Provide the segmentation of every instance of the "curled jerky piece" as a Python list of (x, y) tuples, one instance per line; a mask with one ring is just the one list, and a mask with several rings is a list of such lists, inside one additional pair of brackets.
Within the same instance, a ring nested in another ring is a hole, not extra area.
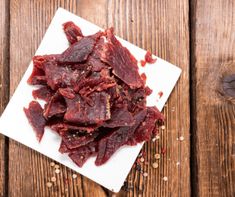
[(43, 116), (43, 110), (39, 103), (35, 101), (30, 102), (30, 103), (28, 108), (24, 108), (24, 111), (28, 119), (34, 130), (36, 134), (36, 136), (39, 142), (40, 142), (43, 136), (44, 132), (44, 128), (46, 124), (46, 121), (44, 117)]

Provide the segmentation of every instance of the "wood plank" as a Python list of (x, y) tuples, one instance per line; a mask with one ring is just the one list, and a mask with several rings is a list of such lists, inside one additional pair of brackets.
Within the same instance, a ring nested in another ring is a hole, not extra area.
[[(53, 167), (50, 167), (51, 160), (44, 156), (14, 141), (10, 140), (9, 149), (9, 183), (9, 196), (13, 197), (40, 196), (94, 196), (90, 191), (95, 191), (98, 196), (106, 196), (102, 188), (102, 187), (79, 175), (77, 179), (73, 179), (72, 175), (74, 172), (62, 166), (60, 167), (61, 171), (60, 175), (56, 175)], [(56, 1), (42, 1), (12, 0), (10, 5), (11, 21), (11, 34), (10, 39), (11, 43), (10, 52), (10, 78), (11, 76), (10, 91), (11, 95), (12, 95), (36, 50), (48, 26), (58, 7), (62, 7), (75, 13), (78, 13), (78, 4), (74, 1), (54, 0)], [(56, 181), (51, 188), (46, 187), (46, 183), (50, 181), (51, 177), (56, 177)]]
[(235, 66), (234, 62), (235, 58), (235, 17), (234, 13), (235, 7), (235, 2), (232, 0), (210, 0), (208, 1), (198, 0), (193, 2), (191, 6), (192, 20), (192, 71), (193, 93), (192, 98), (194, 98), (192, 113), (194, 119), (192, 120), (193, 144), (193, 159), (195, 167), (193, 185), (193, 193), (198, 196), (235, 196), (235, 191), (234, 187), (235, 183), (235, 132), (235, 105), (231, 103), (232, 97), (225, 96), (221, 96), (216, 92), (220, 85), (222, 76), (230, 75), (235, 73)]
[[(190, 179), (189, 156), (190, 137), (189, 136), (189, 71), (189, 39), (188, 12), (189, 6), (188, 1), (176, 0), (160, 1), (162, 0), (142, 1), (129, 1), (118, 0), (114, 1), (108, 1), (108, 26), (114, 26), (118, 35), (142, 48), (150, 50), (159, 56), (179, 66), (183, 69), (182, 75), (180, 80), (173, 92), (164, 110), (166, 118), (166, 129), (160, 133), (160, 141), (145, 143), (144, 151), (146, 154), (146, 165), (143, 164), (143, 170), (148, 173), (148, 178), (144, 178), (140, 173), (133, 168), (128, 178), (128, 184), (129, 192), (121, 192), (119, 196), (190, 196)], [(166, 154), (158, 161), (159, 169), (152, 169), (151, 164), (155, 161), (154, 156), (155, 153), (160, 153), (162, 148), (167, 148)], [(185, 139), (182, 141), (176, 140), (181, 136)], [(168, 181), (164, 182), (162, 177), (167, 177)]]
[[(183, 74), (168, 103), (164, 111), (166, 117), (166, 128), (160, 135), (161, 139), (160, 142), (145, 144), (145, 150), (147, 154), (146, 159), (149, 165), (145, 165), (144, 171), (148, 171), (148, 177), (145, 181), (138, 171), (133, 169), (128, 178), (133, 187), (129, 192), (120, 192), (119, 196), (148, 196), (153, 193), (156, 196), (167, 196), (176, 194), (180, 196), (190, 196), (189, 149), (189, 88), (188, 83), (189, 77), (188, 73), (189, 67), (188, 14), (188, 1), (175, 0), (173, 4), (171, 0), (165, 1), (153, 1), (109, 0), (111, 1), (98, 0), (95, 5), (93, 1), (81, 0), (76, 5), (75, 1), (41, 1), (11, 0), (11, 26), (15, 26), (11, 30), (11, 95), (18, 83), (42, 37), (58, 5), (66, 8), (93, 22), (102, 27), (114, 26), (118, 35), (141, 47), (151, 50), (161, 57), (178, 65), (183, 68)], [(53, 173), (49, 165), (50, 160), (42, 156), (15, 142), (11, 141), (10, 144), (9, 176), (11, 183), (9, 190), (10, 196), (23, 196), (27, 195), (46, 196), (51, 195), (60, 196), (64, 194), (68, 194), (72, 197), (76, 192), (80, 195), (92, 196), (94, 193), (98, 196), (106, 196), (101, 187), (80, 175), (77, 182), (66, 185), (62, 178), (59, 178), (56, 184), (58, 189), (49, 189), (44, 186)], [(160, 167), (156, 170), (152, 170), (153, 155), (159, 152), (163, 147), (168, 149), (166, 153), (159, 162)], [(59, 177), (61, 177), (66, 173), (66, 177), (71, 177), (71, 171), (62, 167), (63, 174)], [(176, 140), (180, 136), (184, 136), (185, 140), (181, 142)], [(168, 182), (163, 181), (164, 176), (168, 177)], [(16, 157), (19, 162), (16, 166), (15, 161)], [(175, 165), (178, 161), (180, 165)]]
[[(9, 71), (8, 66), (9, 44), (9, 39), (8, 35), (9, 27), (9, 18), (8, 2), (4, 0), (0, 1), (1, 12), (0, 15), (0, 114), (2, 114), (3, 110), (5, 107), (8, 100), (9, 90)], [(8, 165), (7, 156), (8, 156), (7, 147), (8, 147), (7, 142), (8, 141), (4, 136), (0, 135), (0, 196), (4, 196), (7, 195), (7, 181), (6, 183), (7, 177), (7, 163)]]

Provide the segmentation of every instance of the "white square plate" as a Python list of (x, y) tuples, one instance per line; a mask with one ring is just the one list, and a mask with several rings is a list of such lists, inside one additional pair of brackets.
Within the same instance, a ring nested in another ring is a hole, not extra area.
[[(143, 143), (133, 147), (125, 146), (119, 149), (111, 158), (107, 163), (98, 167), (94, 164), (95, 158), (92, 158), (87, 161), (82, 168), (77, 167), (65, 154), (60, 154), (58, 150), (61, 140), (59, 136), (52, 132), (47, 128), (40, 144), (36, 139), (35, 134), (26, 117), (23, 111), (23, 107), (27, 107), (30, 101), (33, 100), (32, 91), (35, 87), (30, 86), (26, 82), (31, 73), (33, 66), (32, 62), (31, 62), (20, 83), (0, 119), (0, 132), (5, 135), (47, 156), (87, 177), (114, 192), (118, 192), (123, 184), (131, 168), (143, 145)], [(148, 97), (147, 102), (148, 106), (156, 105), (161, 111), (177, 81), (181, 73), (181, 69), (157, 57), (157, 62), (154, 64), (147, 64), (144, 68), (140, 68), (140, 73), (145, 72), (147, 79), (147, 84), (154, 92)], [(92, 34), (101, 29), (95, 25), (59, 7), (36, 53), (38, 55), (62, 53), (68, 46), (68, 42), (62, 28), (62, 24), (68, 21), (72, 21), (80, 27), (84, 35)], [(119, 39), (124, 46), (127, 47), (136, 58), (138, 60), (144, 59), (146, 51), (126, 41)], [(158, 92), (163, 91), (163, 96), (158, 99)]]

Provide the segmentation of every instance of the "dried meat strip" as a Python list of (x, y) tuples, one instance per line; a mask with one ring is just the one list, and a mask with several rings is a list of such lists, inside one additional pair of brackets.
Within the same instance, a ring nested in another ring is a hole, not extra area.
[(72, 44), (73, 44), (78, 41), (78, 38), (83, 37), (83, 35), (81, 29), (77, 26), (71, 21), (70, 21), (68, 22), (67, 22), (63, 24), (63, 28), (67, 38), (71, 45)]
[(36, 134), (36, 136), (39, 142), (40, 142), (43, 136), (44, 132), (44, 128), (46, 124), (46, 121), (44, 117), (43, 116), (43, 110), (39, 103), (35, 101), (31, 101), (28, 108), (24, 108), (24, 111), (28, 119), (34, 130)]
[(34, 90), (33, 90), (32, 94), (35, 100), (36, 99), (40, 99), (46, 101), (47, 103), (54, 94), (54, 90), (53, 92), (48, 86), (42, 86), (41, 88)]
[(113, 68), (113, 74), (115, 75), (123, 81), (132, 88), (138, 88), (143, 86), (143, 81), (140, 76), (138, 72), (137, 60), (134, 57), (129, 51), (127, 48), (123, 47), (119, 41), (116, 38), (113, 33), (112, 29), (108, 29), (106, 32), (107, 34), (107, 38), (108, 42), (104, 43), (102, 49), (100, 49), (100, 56), (101, 60), (109, 65)]
[(127, 143), (127, 142), (133, 135), (136, 129), (139, 125), (144, 119), (146, 115), (146, 110), (144, 110), (140, 112), (134, 117), (135, 121), (135, 124), (132, 126), (128, 127), (121, 127), (111, 132), (106, 136), (101, 139), (98, 143), (98, 152), (97, 157), (95, 163), (98, 167), (99, 166), (103, 164), (108, 161), (108, 160), (116, 151), (118, 149), (123, 145)]
[(103, 92), (97, 93), (99, 92), (95, 92), (90, 95), (92, 106), (90, 105), (83, 99), (78, 95), (73, 99), (66, 99), (67, 106), (67, 110), (64, 116), (64, 119), (69, 122), (74, 123), (78, 123), (87, 125), (94, 124), (100, 124), (109, 119), (110, 119), (110, 105), (109, 101), (110, 97), (107, 93)]

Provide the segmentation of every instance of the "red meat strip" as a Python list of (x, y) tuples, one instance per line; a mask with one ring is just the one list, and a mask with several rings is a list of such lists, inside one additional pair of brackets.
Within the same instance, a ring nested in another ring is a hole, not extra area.
[(41, 99), (48, 102), (53, 95), (54, 94), (54, 90), (53, 92), (48, 86), (44, 86), (36, 90), (33, 90), (32, 94), (35, 99)]
[(103, 44), (102, 50), (101, 48), (100, 51), (100, 56), (101, 60), (109, 65), (113, 68), (113, 74), (115, 75), (123, 81), (132, 88), (136, 88), (144, 86), (143, 85), (143, 81), (140, 76), (138, 72), (137, 60), (131, 54), (127, 48), (123, 47), (119, 41), (116, 38), (113, 33), (112, 29), (109, 29), (105, 32), (107, 32), (107, 36), (108, 42)]
[(62, 64), (72, 64), (76, 63), (83, 62), (87, 59), (89, 55), (92, 51), (94, 47), (96, 41), (91, 37), (83, 37), (77, 42), (76, 42), (63, 52), (58, 60), (59, 63)]
[(130, 126), (134, 125), (135, 121), (131, 113), (126, 109), (125, 108), (123, 109), (117, 108), (119, 109), (114, 109), (111, 113), (111, 119), (105, 122), (102, 126), (108, 128), (112, 128), (126, 126)]
[(153, 60), (152, 55), (149, 51), (147, 51), (145, 57), (145, 61), (148, 63), (152, 64), (156, 62), (157, 60), (158, 59), (154, 59)]
[(63, 28), (67, 38), (71, 45), (72, 44), (73, 44), (78, 41), (77, 37), (83, 37), (83, 35), (81, 29), (72, 22), (70, 21), (68, 22), (67, 22), (63, 24)]
[(63, 142), (64, 142), (69, 149), (73, 149), (78, 148), (87, 144), (94, 141), (95, 139), (98, 135), (98, 133), (96, 132), (89, 134), (82, 135), (78, 132), (65, 132), (62, 137)]
[(28, 84), (33, 85), (46, 85), (46, 81), (45, 72), (41, 69), (40, 69), (35, 66), (34, 65), (33, 70), (28, 80), (27, 79)]
[(92, 156), (94, 156), (97, 152), (97, 142), (95, 141), (90, 143), (85, 146), (80, 147), (70, 153), (69, 156), (79, 167), (82, 167), (83, 165), (87, 160), (89, 158)]
[(73, 99), (66, 99), (67, 106), (67, 110), (64, 116), (64, 119), (69, 122), (75, 123), (86, 124), (100, 124), (109, 119), (110, 119), (110, 105), (109, 101), (110, 97), (107, 93), (103, 92), (97, 93), (99, 92), (95, 92), (90, 95), (91, 103), (92, 101), (92, 106), (91, 106), (78, 95)]
[(66, 67), (62, 67), (50, 62), (46, 64), (45, 71), (45, 75), (47, 80), (47, 84), (52, 90), (56, 90), (59, 88), (64, 88), (68, 86), (73, 86), (77, 81), (81, 74), (82, 73), (78, 70), (73, 70), (72, 68)]
[(59, 117), (63, 115), (66, 111), (66, 106), (62, 96), (60, 94), (56, 93), (55, 95), (51, 97), (49, 101), (45, 106), (45, 108), (43, 114), (46, 119), (48, 119), (54, 116), (58, 116)]
[(45, 70), (45, 67), (48, 62), (52, 62), (56, 63), (58, 58), (61, 56), (59, 54), (55, 54), (53, 55), (42, 55), (34, 56), (33, 58), (33, 62), (34, 66), (38, 68), (38, 69)]
[(63, 141), (62, 139), (61, 142), (59, 149), (59, 152), (62, 153), (68, 153), (72, 151), (66, 146), (66, 145)]
[(121, 127), (111, 132), (106, 136), (101, 139), (98, 143), (98, 152), (97, 157), (95, 163), (98, 167), (99, 166), (105, 163), (116, 151), (118, 149), (123, 145), (127, 143), (127, 142), (132, 136), (136, 129), (139, 125), (144, 119), (146, 115), (146, 110), (144, 110), (140, 112), (133, 118), (135, 119), (135, 123), (133, 126), (129, 127)]
[(59, 88), (58, 91), (62, 96), (66, 98), (71, 99), (75, 98), (75, 91), (74, 93), (73, 89), (69, 88)]
[(147, 114), (145, 119), (139, 127), (138, 127), (134, 133), (134, 136), (129, 140), (128, 144), (131, 145), (135, 145), (138, 143), (143, 142), (141, 141), (146, 141), (150, 140), (151, 137), (155, 131), (156, 127), (157, 120), (158, 121), (163, 121), (163, 116), (156, 107), (148, 107), (147, 110)]
[(24, 111), (27, 117), (29, 122), (32, 126), (36, 134), (36, 136), (39, 142), (40, 142), (43, 136), (44, 132), (44, 128), (46, 124), (46, 121), (43, 116), (43, 110), (39, 103), (35, 101), (31, 101), (27, 110), (27, 108), (24, 108)]
[(57, 123), (50, 125), (51, 128), (59, 133), (59, 134), (63, 135), (63, 133), (70, 131), (77, 131), (82, 133), (86, 132), (88, 133), (93, 132), (96, 128), (97, 130), (97, 125), (81, 126), (65, 123)]

